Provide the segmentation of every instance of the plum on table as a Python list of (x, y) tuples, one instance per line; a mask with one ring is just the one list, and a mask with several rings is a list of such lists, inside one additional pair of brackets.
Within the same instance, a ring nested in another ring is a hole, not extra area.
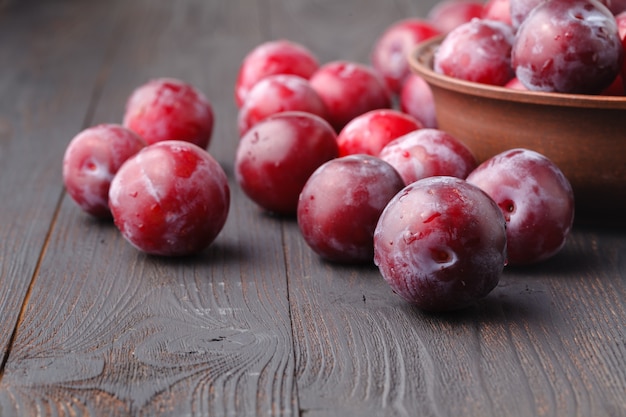
[(181, 141), (162, 141), (146, 147), (125, 162), (114, 177), (109, 192), (109, 203), (115, 224), (126, 240), (138, 249), (149, 254), (167, 256), (182, 256), (196, 254), (211, 244), (226, 223), (230, 202), (230, 191), (226, 175), (219, 163), (205, 150), (189, 142)]
[(506, 236), (504, 216), (493, 200), (481, 189), (459, 178), (442, 176), (424, 178), (408, 185), (391, 200), (381, 215), (375, 230), (374, 238), (375, 262), (385, 280), (400, 297), (424, 310), (431, 311), (445, 311), (463, 308), (484, 297), (496, 287), (504, 270), (506, 259)]
[(63, 179), (66, 190), (74, 202), (82, 209), (95, 217), (104, 218), (110, 218), (111, 214), (108, 203), (108, 194), (111, 181), (123, 163), (146, 146), (146, 142), (134, 132), (117, 124), (101, 124), (82, 130), (71, 140), (66, 149), (63, 160)]

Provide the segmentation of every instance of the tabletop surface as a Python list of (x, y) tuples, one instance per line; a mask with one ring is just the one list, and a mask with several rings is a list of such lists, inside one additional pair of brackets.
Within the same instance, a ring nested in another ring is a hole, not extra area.
[[(530, 267), (506, 268), (499, 285), (490, 295), (465, 311), (429, 315), (407, 304), (391, 291), (374, 266), (339, 266), (322, 261), (305, 245), (294, 220), (264, 214), (243, 194), (234, 181), (233, 164), (238, 138), (233, 94), (236, 72), (245, 54), (264, 40), (287, 38), (304, 44), (324, 62), (342, 58), (367, 63), (372, 43), (388, 25), (406, 16), (424, 16), (430, 6), (426, 2), (361, 0), (195, 0), (173, 1), (137, 0), (12, 0), (0, 10), (0, 394), (0, 416), (168, 415), (226, 416), (626, 416), (626, 236), (623, 228), (576, 225), (561, 253), (550, 260)], [(216, 125), (209, 151), (223, 166), (231, 182), (232, 204), (226, 225), (214, 243), (198, 257), (169, 260), (145, 255), (128, 244), (110, 221), (98, 221), (83, 213), (66, 195), (61, 176), (61, 160), (69, 140), (83, 128), (100, 123), (121, 121), (125, 101), (134, 87), (157, 76), (179, 77), (201, 88), (214, 104)]]

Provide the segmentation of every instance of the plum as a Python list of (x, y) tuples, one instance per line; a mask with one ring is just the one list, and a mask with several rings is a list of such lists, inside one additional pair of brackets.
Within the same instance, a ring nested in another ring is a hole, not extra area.
[(69, 195), (76, 204), (87, 213), (99, 218), (111, 218), (108, 202), (108, 194), (111, 181), (123, 163), (146, 146), (145, 141), (134, 132), (117, 124), (101, 124), (82, 130), (72, 139), (66, 149), (63, 160), (63, 176), (64, 184)]
[(324, 163), (314, 172), (306, 183), (300, 195), (297, 211), (297, 222), (303, 237), (308, 246), (323, 259), (339, 263), (367, 264), (373, 261), (373, 235), (379, 216), (389, 201), (404, 185), (401, 178), (392, 166), (378, 158), (370, 155), (358, 154), (337, 158)]
[(314, 53), (302, 44), (285, 39), (278, 39), (259, 44), (245, 56), (240, 66), (235, 84), (235, 102), (238, 108), (242, 106), (249, 91), (260, 80), (270, 75), (283, 74), (295, 75), (308, 79), (319, 68), (319, 62)]
[(219, 163), (205, 150), (194, 144), (183, 141), (162, 141), (146, 147), (125, 162), (114, 177), (109, 190), (109, 204), (115, 224), (126, 240), (138, 249), (149, 254), (165, 256), (182, 256), (196, 254), (211, 244), (226, 223), (230, 202), (230, 191), (226, 175)]
[(510, 0), (488, 0), (484, 6), (483, 12), (481, 17), (484, 19), (501, 21), (507, 24), (512, 25), (511, 11), (511, 7)]
[(307, 80), (295, 75), (279, 74), (266, 77), (253, 86), (247, 95), (243, 105), (240, 109), (238, 115), (238, 125), (240, 136), (244, 134), (254, 125), (272, 114), (288, 111), (301, 111), (311, 113), (323, 118), (327, 117), (325, 105), (321, 98), (311, 86)]
[(328, 122), (313, 114), (302, 112), (283, 112), (271, 116), (254, 126), (241, 138), (236, 152), (235, 163), (236, 180), (247, 196), (265, 210), (280, 215), (295, 215), (300, 193), (309, 177), (320, 165), (338, 156), (338, 149), (335, 132)]
[(406, 79), (402, 87), (399, 98), (400, 110), (412, 116), (419, 121), (426, 128), (437, 128), (438, 124), (436, 116), (436, 110), (433, 93), (431, 88), (425, 80), (420, 76), (416, 74), (411, 74)]
[(529, 90), (564, 93), (597, 94), (610, 85), (619, 73), (624, 56), (624, 50), (622, 46), (615, 17), (605, 6), (595, 0), (548, 0), (535, 7), (520, 26), (512, 50), (512, 63), (517, 77)]
[(378, 156), (383, 147), (395, 139), (408, 133), (422, 128), (421, 123), (411, 116), (405, 113), (396, 110), (388, 109), (376, 109), (358, 116), (349, 122), (341, 131), (337, 137), (337, 141), (339, 148), (339, 156), (344, 156), (354, 154), (365, 154)]
[(433, 6), (429, 11), (427, 15), (427, 20), (431, 22), (440, 32), (447, 33), (464, 23), (468, 22), (474, 18), (479, 18), (483, 15), (484, 6), (481, 1), (463, 0), (442, 0)]
[(374, 239), (375, 262), (385, 280), (400, 297), (424, 310), (431, 311), (447, 311), (466, 307), (484, 297), (497, 286), (505, 266), (506, 258), (506, 234), (503, 214), (493, 200), (481, 189), (459, 178), (442, 176), (436, 176), (422, 179), (408, 185), (391, 200), (381, 215), (375, 230)]
[(127, 100), (123, 121), (123, 125), (139, 134), (149, 145), (166, 140), (179, 140), (191, 142), (205, 149), (209, 146), (214, 123), (214, 115), (211, 102), (195, 87), (184, 81), (172, 78), (160, 78), (151, 80), (135, 89)]
[(411, 73), (408, 56), (418, 44), (441, 33), (429, 22), (423, 19), (417, 18), (407, 18), (396, 22), (389, 26), (377, 40), (372, 50), (370, 57), (373, 68), (378, 72), (385, 82), (388, 88), (391, 92), (396, 94), (400, 93), (403, 84), (406, 79)]
[(338, 132), (350, 121), (357, 116), (371, 110), (383, 108), (390, 108), (392, 104), (390, 95), (381, 77), (369, 66), (355, 62), (343, 60), (329, 62), (319, 68), (311, 77), (309, 81), (314, 90), (320, 95), (327, 108), (327, 119), (334, 128)]
[(522, 23), (534, 8), (546, 0), (509, 0), (509, 10), (511, 18), (511, 24), (516, 31)]
[(477, 167), (477, 160), (469, 148), (462, 142), (446, 132), (438, 129), (421, 129), (409, 133), (396, 139), (385, 146), (380, 153), (379, 157), (392, 165), (399, 173), (407, 185), (420, 179), (432, 176), (451, 176), (464, 179)]
[(558, 253), (565, 243), (574, 221), (574, 194), (570, 183), (556, 164), (542, 154), (528, 149), (516, 148), (498, 154), (483, 162), (467, 177), (467, 181), (479, 187), (492, 197), (502, 211), (507, 222), (508, 260), (510, 265), (520, 265), (534, 263), (547, 259)]
[(515, 36), (511, 26), (499, 21), (480, 19), (476, 18), (455, 28), (444, 39), (435, 53), (433, 67), (436, 72), (467, 81), (471, 81), (485, 84), (502, 86), (512, 79), (514, 75), (511, 65), (510, 55)]

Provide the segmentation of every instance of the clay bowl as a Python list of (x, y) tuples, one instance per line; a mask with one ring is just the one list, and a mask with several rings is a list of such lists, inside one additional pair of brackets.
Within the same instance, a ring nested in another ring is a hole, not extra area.
[(527, 148), (542, 153), (558, 165), (569, 180), (574, 190), (576, 205), (576, 219), (582, 221), (603, 222), (614, 221), (626, 215), (626, 97), (592, 96), (522, 91), (464, 81), (436, 73), (432, 69), (433, 55), (442, 39), (438, 38), (419, 44), (409, 59), (413, 71), (425, 79), (432, 89), (439, 128), (465, 142), (480, 161), (511, 148)]

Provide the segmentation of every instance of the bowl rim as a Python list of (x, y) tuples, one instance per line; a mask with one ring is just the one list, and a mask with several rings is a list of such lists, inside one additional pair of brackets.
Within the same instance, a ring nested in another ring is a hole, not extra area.
[(626, 96), (587, 95), (518, 90), (501, 86), (497, 86), (462, 80), (438, 73), (433, 70), (433, 62), (435, 51), (446, 35), (441, 35), (429, 39), (418, 44), (409, 55), (409, 63), (412, 70), (430, 85), (462, 93), (494, 99), (551, 106), (558, 106), (592, 108), (626, 110)]

